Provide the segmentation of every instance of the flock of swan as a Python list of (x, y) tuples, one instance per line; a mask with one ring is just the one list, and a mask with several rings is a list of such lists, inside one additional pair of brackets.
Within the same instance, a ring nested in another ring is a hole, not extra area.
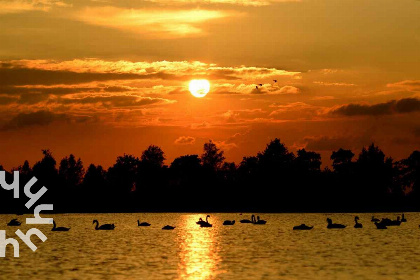
[[(69, 231), (70, 229), (71, 228), (63, 227), (57, 227), (56, 223), (53, 219), (53, 229), (52, 227), (51, 231)], [(7, 223), (7, 226), (20, 226), (21, 224), (21, 222), (16, 219), (17, 218), (13, 219)]]
[[(402, 218), (401, 220), (399, 215), (396, 220), (392, 220), (388, 218), (383, 218), (380, 220), (372, 216), (371, 221), (372, 222), (373, 222), (377, 229), (387, 229), (388, 226), (400, 226), (402, 222), (407, 222), (406, 218), (405, 218), (404, 214), (402, 214)], [(333, 223), (331, 219), (327, 217), (327, 228), (330, 229), (341, 229), (346, 228), (346, 225)], [(310, 230), (314, 227), (312, 226), (308, 226), (304, 224), (301, 224), (301, 225), (293, 227), (293, 230)], [(360, 220), (358, 216), (355, 216), (354, 220), (355, 224), (354, 223), (354, 228), (363, 228), (363, 225), (358, 221)]]
[[(390, 226), (400, 226), (402, 222), (407, 222), (407, 221), (403, 213), (401, 219), (398, 215), (396, 220), (392, 220), (388, 218), (383, 218), (380, 220), (372, 216), (371, 221), (378, 229), (386, 229)], [(252, 215), (251, 220), (245, 219), (240, 220), (240, 223), (248, 223), (256, 225), (265, 225), (268, 221), (263, 220), (258, 216)], [(99, 225), (99, 221), (95, 219), (92, 224), (95, 224), (94, 230), (115, 230), (115, 224), (107, 224)], [(327, 217), (327, 229), (341, 229), (346, 228), (346, 225), (333, 223), (331, 219)], [(195, 223), (201, 227), (210, 227), (214, 226), (209, 222), (210, 215), (207, 215), (204, 221), (201, 217), (200, 219)], [(293, 227), (293, 230), (310, 230), (314, 228), (314, 226), (309, 226), (302, 224), (297, 226)], [(50, 231), (69, 231), (71, 228), (63, 227), (57, 227), (55, 221), (53, 221), (53, 227)], [(360, 220), (358, 216), (355, 216), (354, 221), (354, 228), (363, 228), (363, 225), (358, 221)], [(16, 219), (12, 219), (6, 226), (19, 226), (22, 224)], [(151, 225), (150, 223), (146, 222), (140, 222), (140, 220), (137, 220), (137, 227), (147, 227)], [(235, 224), (235, 220), (225, 220), (223, 223), (224, 226), (232, 226)], [(176, 228), (175, 226), (166, 225), (161, 230), (172, 230)]]

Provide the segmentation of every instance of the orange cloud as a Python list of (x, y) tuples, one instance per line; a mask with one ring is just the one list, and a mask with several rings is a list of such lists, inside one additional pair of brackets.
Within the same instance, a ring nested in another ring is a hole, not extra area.
[(190, 145), (194, 144), (196, 139), (194, 137), (188, 136), (182, 136), (178, 138), (177, 138), (174, 143), (178, 145)]
[(416, 98), (404, 98), (406, 99), (395, 100), (391, 100), (387, 102), (383, 103), (371, 104), (354, 104), (352, 103), (335, 107), (330, 110), (331, 114), (347, 116), (379, 116), (395, 114), (404, 114), (411, 113), (420, 112), (420, 99)]
[(351, 83), (335, 82), (325, 82), (319, 81), (315, 81), (312, 83), (324, 86), (335, 86), (340, 87), (340, 86), (344, 87), (348, 87), (355, 86), (355, 84)]
[(153, 10), (147, 9), (131, 9), (108, 6), (106, 7), (90, 7), (86, 8), (74, 15), (75, 19), (85, 22), (89, 24), (108, 27), (150, 36), (152, 37), (156, 36), (170, 38), (175, 38), (189, 36), (200, 36), (206, 33), (199, 25), (210, 20), (232, 17), (236, 13), (223, 11), (194, 9), (196, 10), (169, 10), (157, 9)]
[[(29, 69), (47, 71), (53, 71), (62, 76), (69, 73), (90, 74), (93, 80), (106, 79), (110, 80), (143, 78), (156, 79), (173, 79), (184, 80), (199, 76), (214, 80), (245, 80), (266, 79), (286, 77), (289, 78), (301, 73), (283, 70), (275, 68), (242, 66), (220, 67), (216, 64), (206, 63), (198, 61), (164, 61), (148, 62), (114, 61), (108, 61), (96, 59), (76, 59), (67, 61), (41, 60), (23, 60), (1, 61), (0, 62), (8, 66), (0, 69), (3, 72)], [(248, 92), (256, 85), (250, 84), (224, 84), (226, 88), (233, 87), (237, 87), (240, 92)], [(280, 89), (281, 91), (290, 90), (295, 91), (290, 85)], [(102, 74), (102, 77), (92, 74)], [(78, 78), (73, 74), (72, 79)], [(15, 76), (20, 73), (14, 73)]]
[(151, 2), (168, 5), (168, 4), (172, 5), (176, 4), (180, 5), (185, 4), (198, 4), (202, 5), (209, 4), (225, 4), (232, 5), (249, 6), (253, 6), (255, 7), (273, 5), (271, 4), (286, 2), (299, 2), (302, 0), (149, 0), (147, 1)]
[(420, 91), (420, 80), (406, 80), (398, 82), (394, 83), (391, 83), (387, 84), (387, 87), (392, 88), (396, 88), (403, 89), (411, 91)]
[(67, 7), (72, 5), (66, 3), (62, 1), (50, 0), (9, 0), (7, 1), (0, 1), (0, 14), (19, 13), (33, 11), (42, 11), (47, 12), (53, 7)]

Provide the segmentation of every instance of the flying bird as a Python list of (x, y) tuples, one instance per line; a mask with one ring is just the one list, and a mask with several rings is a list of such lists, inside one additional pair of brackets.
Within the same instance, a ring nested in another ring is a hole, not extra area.
[(273, 80), (275, 84), (276, 82), (277, 84), (277, 80)]

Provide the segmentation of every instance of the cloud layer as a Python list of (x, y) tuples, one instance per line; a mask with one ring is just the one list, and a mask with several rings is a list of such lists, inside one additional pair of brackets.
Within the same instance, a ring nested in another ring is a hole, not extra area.
[(383, 103), (375, 104), (371, 105), (357, 104), (349, 104), (338, 107), (331, 110), (331, 113), (334, 114), (348, 116), (375, 116), (397, 114), (401, 114), (415, 112), (420, 112), (420, 99), (414, 98), (406, 98), (399, 100), (393, 100)]

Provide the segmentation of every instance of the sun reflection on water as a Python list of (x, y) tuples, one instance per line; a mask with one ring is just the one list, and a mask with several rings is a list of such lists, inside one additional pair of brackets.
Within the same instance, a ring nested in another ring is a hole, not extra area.
[[(196, 223), (200, 217), (204, 218), (206, 215), (185, 215), (183, 218), (183, 222), (185, 229), (180, 235), (180, 262), (178, 268), (179, 279), (199, 280), (200, 279), (213, 279), (217, 277), (216, 273), (220, 258), (215, 240), (215, 233), (216, 229), (213, 224), (213, 228), (201, 228)], [(210, 223), (214, 223), (216, 221), (210, 221)]]

